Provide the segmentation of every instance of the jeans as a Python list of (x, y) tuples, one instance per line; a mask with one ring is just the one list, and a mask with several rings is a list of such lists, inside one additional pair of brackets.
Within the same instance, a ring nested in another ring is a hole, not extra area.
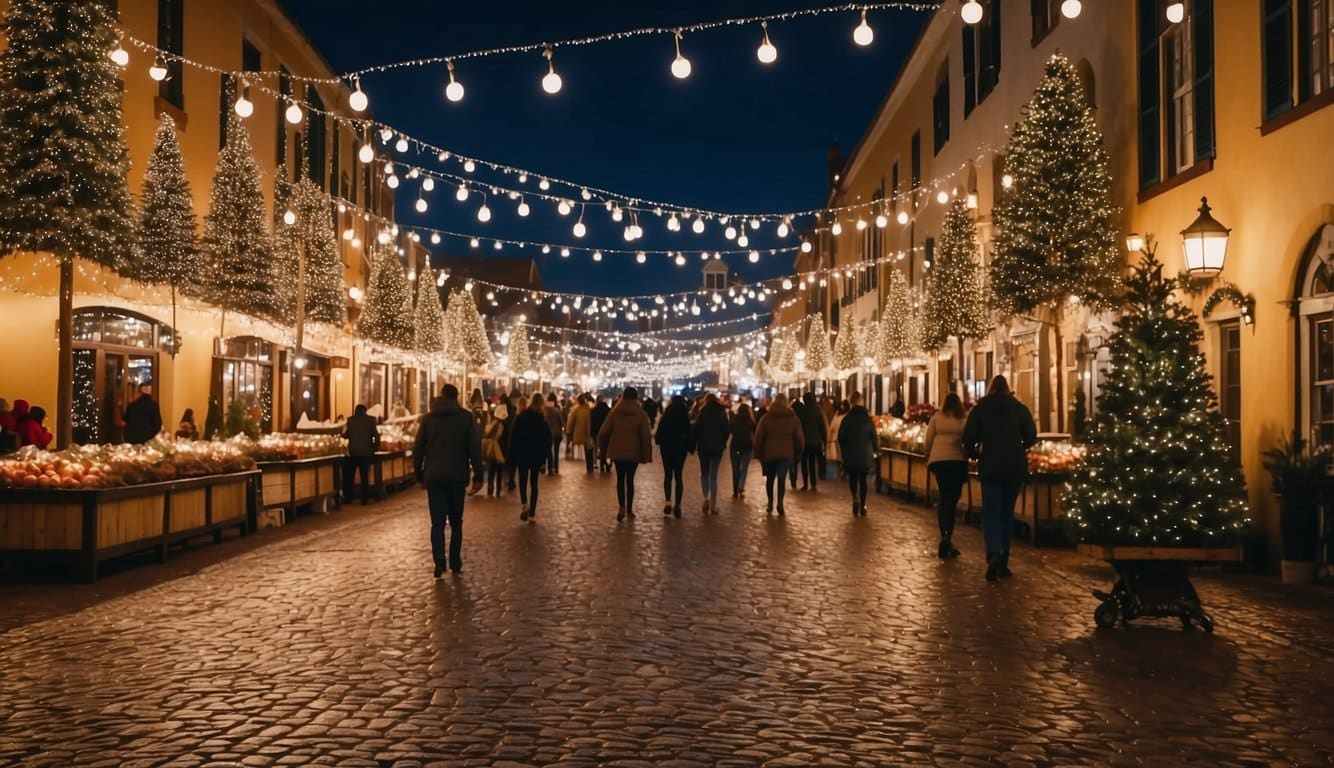
[(518, 471), (520, 500), (522, 505), (531, 511), (535, 511), (538, 497), (538, 479), (540, 467), (520, 467)]
[(963, 461), (939, 461), (931, 464), (928, 469), (935, 475), (939, 498), (937, 511), (939, 529), (943, 538), (950, 538), (954, 529), (957, 504), (967, 477), (967, 463)]
[(983, 503), (983, 530), (988, 562), (995, 560), (1006, 561), (1009, 555), (1015, 504), (1022, 484), (1020, 480), (1012, 479), (981, 479)]
[(591, 444), (586, 444), (584, 448), (584, 457), (587, 474), (592, 474), (594, 470), (594, 461), (596, 450)]
[[(777, 506), (782, 507), (786, 489), (784, 482), (785, 477), (792, 471), (794, 466), (793, 462), (786, 460), (778, 460), (768, 463), (768, 472), (766, 478), (766, 492), (768, 501), (771, 506), (774, 501), (774, 486), (777, 485)], [(793, 481), (795, 488), (795, 479)]]
[(795, 490), (797, 482), (799, 468), (802, 456), (798, 455), (795, 461), (789, 461), (783, 462), (786, 468), (786, 472), (790, 479), (791, 487)]
[(670, 503), (673, 499), (672, 490), (674, 484), (675, 492), (675, 506), (680, 507), (683, 493), (683, 468), (686, 458), (684, 454), (678, 456), (668, 455), (663, 455), (662, 460), (664, 468), (664, 481), (663, 485), (665, 501)]
[(354, 470), (360, 473), (361, 500), (363, 504), (368, 503), (370, 492), (370, 474), (372, 460), (372, 456), (347, 456), (344, 462), (343, 495), (345, 502), (351, 503), (354, 487)]
[[(434, 561), (440, 565), (448, 565), (455, 573), (461, 570), (462, 523), (463, 509), (467, 482), (456, 482), (426, 488), (431, 521), (430, 539)], [(444, 528), (447, 521), (451, 530), (448, 559), (446, 557), (444, 545)]]
[(752, 458), (752, 449), (732, 449), (730, 453), (734, 495), (744, 490), (749, 466)]
[(622, 460), (614, 461), (616, 473), (618, 505), (629, 510), (633, 507), (634, 491), (634, 476), (638, 466), (638, 462)]
[(847, 476), (850, 489), (853, 501), (859, 504), (860, 506), (864, 506), (867, 495), (867, 476), (870, 469), (860, 468), (848, 468), (844, 471)]
[(801, 458), (801, 476), (803, 487), (815, 488), (817, 483), (820, 462), (821, 448), (807, 445), (804, 449)]
[(704, 497), (711, 504), (716, 503), (718, 488), (718, 476), (722, 458), (721, 454), (707, 455), (700, 453), (699, 460), (701, 474), (700, 478), (701, 490)]
[(552, 440), (547, 464), (547, 469), (548, 473), (557, 473), (559, 469), (560, 455), (560, 450), (561, 438), (558, 436)]
[(487, 472), (486, 470), (488, 496), (492, 495), (499, 496), (503, 493), (504, 480), (503, 476), (504, 464), (497, 462), (487, 462)]

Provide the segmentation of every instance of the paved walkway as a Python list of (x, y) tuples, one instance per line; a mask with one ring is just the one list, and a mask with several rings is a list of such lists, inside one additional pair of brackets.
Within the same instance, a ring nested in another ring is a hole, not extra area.
[[(544, 480), (537, 524), (519, 524), (517, 500), (469, 500), (463, 575), (432, 581), (423, 493), (414, 489), (379, 504), (177, 556), (172, 565), (111, 575), (95, 586), (0, 586), (0, 765), (62, 765), (634, 766), (961, 765), (1329, 765), (1334, 754), (1334, 612), (1325, 590), (1274, 590), (1257, 577), (1208, 575), (1196, 582), (1218, 626), (1215, 635), (1182, 632), (1177, 621), (1149, 621), (1129, 630), (1095, 631), (1088, 587), (1108, 585), (1110, 570), (1061, 551), (1018, 549), (1009, 581), (985, 583), (978, 531), (966, 528), (957, 536), (965, 556), (943, 564), (934, 557), (933, 516), (924, 508), (877, 496), (866, 519), (850, 516), (844, 487), (830, 481), (818, 493), (789, 495), (786, 518), (766, 517), (757, 476), (744, 503), (724, 499), (719, 515), (701, 517), (695, 486), (683, 520), (663, 519), (659, 505), (661, 472), (654, 464), (641, 471), (637, 521), (616, 524), (613, 480), (580, 471)], [(143, 573), (165, 574), (156, 585), (137, 584)]]

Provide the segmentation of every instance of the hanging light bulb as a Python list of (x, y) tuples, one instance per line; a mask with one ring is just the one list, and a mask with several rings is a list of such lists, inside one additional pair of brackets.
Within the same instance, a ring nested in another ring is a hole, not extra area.
[(420, 213), (424, 213), (428, 210), (428, 205), (427, 201), (423, 198), (419, 198), (415, 204), (416, 211)]
[(581, 198), (586, 201), (590, 200), (592, 196), (591, 192), (587, 188), (583, 188), (581, 191)]
[(1167, 20), (1174, 24), (1179, 23), (1185, 18), (1185, 6), (1183, 2), (1178, 1), (1168, 4), (1165, 10)]
[(611, 213), (611, 217), (614, 222), (619, 222), (623, 220), (623, 210), (618, 206), (613, 206)]
[(670, 232), (671, 231), (676, 232), (680, 230), (680, 222), (674, 213), (670, 217), (666, 225)]
[(354, 229), (348, 228), (343, 231), (342, 235), (345, 241), (350, 241), (354, 239), (355, 234)]
[(541, 84), (543, 89), (546, 93), (554, 95), (560, 91), (562, 87), (562, 79), (554, 70), (553, 52), (549, 45), (545, 50), (543, 55), (547, 59), (549, 68), (547, 73), (542, 79)]
[(686, 265), (686, 260), (683, 254), (679, 253), (675, 256), (674, 262), (678, 267)]
[(442, 239), (440, 233), (436, 232), (433, 232), (430, 238), (432, 245), (439, 245)]
[(805, 253), (809, 253), (813, 250), (813, 246), (811, 242), (807, 241), (802, 241), (800, 248), (801, 252)]
[(361, 145), (358, 152), (358, 157), (361, 162), (367, 164), (372, 163), (375, 159), (373, 146), (368, 142)]
[(550, 183), (546, 178), (542, 178), (539, 183), (539, 190), (546, 191), (550, 189)]
[(938, 203), (943, 204), (947, 203), (949, 200), (949, 194), (944, 190), (940, 190), (937, 194), (936, 198)]
[(400, 135), (395, 145), (396, 152), (403, 153), (408, 152), (409, 145), (406, 136)]
[(362, 112), (366, 110), (368, 106), (368, 98), (361, 88), (359, 78), (354, 80), (354, 91), (349, 95), (348, 102), (350, 108), (356, 112)]
[(560, 252), (560, 255), (564, 258), (569, 258), (571, 252), (568, 247), (563, 247)]
[(832, 225), (830, 231), (832, 235), (837, 236), (841, 235), (843, 229), (841, 223), (836, 220)]
[(563, 216), (568, 215), (572, 210), (569, 202), (562, 200), (558, 204), (557, 209), (559, 214)]
[(248, 118), (253, 114), (254, 108), (253, 102), (247, 97), (246, 92), (248, 88), (248, 83), (242, 79), (238, 97), (234, 104), (234, 111), (242, 118)]
[(1063, 0), (1061, 7), (1061, 12), (1064, 17), (1068, 19), (1074, 19), (1078, 17), (1082, 10), (1082, 3), (1078, 0)]
[(435, 184), (433, 178), (428, 177), (423, 180), (422, 184), (422, 188), (424, 192), (429, 192), (433, 191)]
[(168, 75), (168, 70), (163, 60), (159, 56), (149, 68), (148, 72), (151, 79), (160, 82), (165, 80)]
[(129, 53), (118, 40), (116, 47), (109, 52), (110, 59), (119, 67), (126, 67), (129, 61)]
[(752, 230), (757, 230), (760, 228), (761, 224), (760, 220), (757, 218), (752, 218), (750, 221), (750, 226)]
[(692, 69), (690, 61), (682, 55), (680, 48), (681, 34), (679, 30), (675, 32), (675, 44), (676, 56), (671, 65), (670, 70), (674, 77), (684, 80), (690, 76)]
[(706, 228), (702, 217), (697, 217), (692, 225), (692, 231), (696, 234), (702, 234)]
[(737, 231), (734, 226), (728, 225), (724, 231), (724, 235), (728, 240), (732, 240), (736, 239), (737, 235)]
[(456, 200), (460, 202), (466, 201), (469, 195), (469, 191), (466, 185), (460, 185), (456, 192)]
[(888, 223), (888, 217), (883, 213), (879, 213), (875, 218), (875, 223), (876, 227), (882, 229), (886, 227)]
[(303, 119), (303, 113), (300, 107), (296, 102), (290, 103), (285, 112), (285, 118), (288, 123), (292, 125), (299, 125)]
[(753, 264), (758, 263), (760, 259), (760, 255), (758, 251), (752, 250), (748, 255), (749, 262)]
[(582, 215), (580, 219), (573, 227), (573, 233), (575, 237), (581, 238), (586, 235), (586, 225), (582, 222)]
[(380, 131), (380, 136), (382, 143), (387, 144), (393, 137), (393, 133), (392, 129), (385, 125)]
[(783, 238), (787, 237), (789, 233), (789, 228), (786, 222), (784, 221), (778, 225), (777, 229), (777, 233), (778, 237)]
[(897, 213), (896, 220), (900, 225), (906, 225), (909, 221), (909, 216), (906, 210), (902, 210)]
[(859, 231), (864, 231), (868, 227), (868, 223), (865, 219), (859, 218), (856, 222), (856, 229)]
[(448, 101), (457, 103), (463, 99), (464, 95), (464, 88), (455, 78), (454, 67), (451, 60), (447, 60), (446, 63), (448, 73), (449, 81), (445, 89), (445, 95)]
[(764, 64), (771, 64), (775, 62), (777, 58), (778, 52), (775, 46), (771, 42), (767, 32), (767, 21), (762, 21), (763, 39), (761, 44), (757, 49), (756, 54), (759, 61)]
[(522, 198), (517, 208), (517, 212), (520, 217), (526, 217), (530, 214), (530, 209), (529, 205)]
[(386, 183), (389, 188), (394, 189), (398, 188), (400, 183), (399, 178), (395, 175), (391, 175), (386, 179)]
[(643, 251), (638, 251), (636, 254), (636, 262), (643, 265), (646, 261), (646, 253)]
[(747, 235), (743, 232), (738, 236), (737, 241), (737, 246), (743, 248), (748, 247), (749, 241)]
[(960, 17), (966, 24), (973, 25), (981, 21), (984, 14), (984, 8), (978, 0), (967, 0), (960, 10)]
[(471, 159), (469, 159), (464, 162), (463, 167), (466, 173), (473, 173), (476, 169), (476, 163)]
[(598, 262), (602, 261), (603, 255), (601, 250), (595, 250), (592, 255), (593, 261)]
[(471, 248), (475, 249), (480, 246), (480, 242), (478, 238), (474, 237), (469, 240)]
[(874, 33), (867, 21), (867, 10), (863, 9), (861, 15), (861, 20), (859, 25), (854, 29), (853, 36), (854, 42), (858, 45), (863, 47), (868, 46), (873, 42), (874, 37)]

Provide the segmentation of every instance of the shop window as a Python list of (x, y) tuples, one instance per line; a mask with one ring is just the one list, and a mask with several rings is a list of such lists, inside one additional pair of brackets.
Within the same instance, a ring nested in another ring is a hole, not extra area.
[(386, 366), (382, 364), (363, 364), (359, 366), (359, 372), (358, 404), (365, 404), (369, 409), (379, 405), (383, 413), (385, 409), (386, 383)]
[(116, 308), (94, 307), (75, 310), (73, 319), (74, 331), (74, 366), (73, 439), (78, 444), (121, 442), (122, 436), (118, 424), (125, 405), (135, 397), (140, 384), (156, 381), (160, 351), (173, 352), (177, 339), (171, 327), (144, 316)]
[(175, 56), (164, 62), (167, 72), (167, 77), (159, 83), (159, 97), (180, 109), (184, 110), (183, 89), (183, 65), (179, 57), (183, 52), (183, 10), (184, 0), (158, 0), (158, 15), (157, 48)]
[(1230, 454), (1234, 464), (1241, 465), (1241, 412), (1242, 390), (1241, 351), (1241, 327), (1238, 321), (1230, 321), (1219, 326), (1221, 347), (1220, 356), (1221, 367), (1219, 381), (1219, 399), (1220, 411), (1225, 420), (1229, 444)]
[(1194, 167), (1198, 162), (1215, 157), (1212, 0), (1188, 0), (1184, 21), (1174, 24), (1166, 21), (1158, 0), (1139, 0), (1138, 43), (1140, 185), (1147, 187)]
[(997, 85), (1001, 66), (1001, 0), (983, 0), (984, 14), (979, 23), (971, 25), (964, 24), (962, 30), (962, 56), (964, 76), (964, 116), (968, 116), (976, 106), (981, 104)]
[(272, 343), (253, 337), (236, 337), (219, 343), (214, 359), (213, 398), (219, 403), (224, 424), (234, 403), (240, 403), (244, 409), (247, 419), (258, 425), (261, 431), (269, 431), (273, 422), (273, 377), (274, 347)]

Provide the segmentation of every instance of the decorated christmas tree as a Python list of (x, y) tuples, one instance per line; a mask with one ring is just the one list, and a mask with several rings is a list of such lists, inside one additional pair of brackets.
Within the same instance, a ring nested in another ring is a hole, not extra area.
[(1066, 512), (1083, 541), (1104, 545), (1199, 547), (1231, 544), (1247, 523), (1247, 497), (1241, 470), (1230, 459), (1226, 430), (1200, 348), (1203, 336), (1194, 312), (1175, 298), (1174, 282), (1163, 278), (1161, 262), (1150, 251), (1127, 279), (1128, 312), (1117, 321), (1117, 331), (1110, 340), (1111, 365), (1098, 398), (1098, 411), (1087, 437), (1088, 455), (1074, 474), (1066, 500)]
[(0, 254), (18, 251), (49, 252), (66, 261), (78, 257), (120, 269), (129, 255), (133, 237), (132, 206), (126, 180), (129, 163), (124, 136), (119, 73), (107, 53), (116, 45), (115, 15), (109, 0), (67, 2), (60, 0), (11, 0), (2, 26), (7, 45), (0, 54)]
[(816, 376), (824, 376), (833, 368), (833, 356), (830, 344), (828, 332), (824, 324), (822, 313), (817, 313), (810, 318), (805, 364), (807, 372)]
[(446, 321), (438, 290), (434, 282), (428, 279), (422, 279), (418, 282), (413, 324), (415, 333), (414, 348), (425, 356), (444, 357), (447, 348)]
[(149, 160), (140, 200), (140, 218), (136, 235), (136, 246), (122, 271), (126, 276), (142, 282), (166, 284), (189, 293), (198, 294), (196, 281), (202, 271), (202, 257), (198, 247), (193, 200), (173, 119), (163, 114), (156, 134), (154, 150)]
[(981, 338), (990, 330), (974, 225), (965, 201), (956, 200), (948, 210), (930, 274), (930, 288), (922, 315), (922, 348), (929, 350), (937, 350), (947, 345), (951, 336), (956, 340), (958, 352), (954, 374), (961, 377), (964, 340)]
[(534, 366), (531, 357), (527, 332), (521, 323), (516, 325), (510, 330), (509, 341), (507, 351), (509, 369), (512, 376), (518, 378), (533, 370)]
[(767, 363), (765, 367), (769, 378), (776, 383), (784, 380), (784, 373), (782, 369), (782, 362), (784, 355), (784, 349), (786, 345), (786, 338), (780, 334), (775, 334), (769, 346)]
[(833, 365), (843, 375), (861, 368), (862, 364), (862, 354), (859, 342), (859, 334), (852, 322), (848, 319), (838, 330), (833, 352)]
[(784, 336), (781, 352), (781, 356), (778, 361), (777, 370), (786, 382), (794, 379), (797, 373), (797, 353), (800, 348), (795, 329), (789, 329)]
[[(305, 319), (342, 327), (346, 322), (345, 284), (343, 266), (339, 253), (329, 200), (314, 183), (304, 176), (294, 184), (280, 183), (275, 208), (275, 245), (277, 253), (273, 263), (272, 281), (276, 289), (283, 288), (284, 317), (290, 317), (295, 300), (294, 277), (297, 273), (297, 263), (304, 253), (305, 265)], [(285, 222), (289, 212), (294, 218), (292, 225)]]
[[(213, 303), (226, 309), (263, 317), (280, 318), (282, 308), (281, 291), (275, 291), (273, 281), (274, 243), (265, 219), (266, 211), (259, 171), (245, 126), (234, 113), (228, 119), (227, 141), (219, 154), (203, 236), (203, 248), (207, 268), (203, 273), (202, 294)], [(283, 277), (284, 282), (291, 282), (293, 275)]]
[(401, 264), (393, 254), (385, 253), (372, 256), (372, 274), (366, 290), (365, 302), (357, 324), (358, 333), (372, 342), (405, 350), (413, 349), (414, 338), (412, 300), (412, 291)]
[(894, 362), (917, 356), (921, 348), (916, 310), (913, 292), (902, 272), (896, 268), (891, 268), (884, 306), (882, 311), (876, 358), (877, 364), (884, 369)]
[(858, 365), (859, 369), (872, 365), (880, 366), (879, 358), (881, 347), (881, 339), (883, 327), (881, 322), (877, 320), (870, 320), (859, 331), (862, 358)]
[[(1058, 53), (1049, 60), (1045, 74), (1013, 132), (1006, 151), (1006, 171), (1014, 181), (992, 211), (997, 231), (990, 273), (994, 304), (1006, 315), (1042, 314), (1053, 330), (1057, 393), (1065, 392), (1062, 326), (1071, 297), (1096, 310), (1114, 305), (1122, 266), (1118, 243), (1117, 208), (1111, 198), (1111, 179), (1102, 135), (1089, 108), (1083, 86), (1072, 64)], [(1064, 426), (1063, 396), (1057, 408), (1058, 427)]]
[(452, 346), (458, 351), (460, 361), (466, 368), (474, 370), (491, 365), (493, 356), (483, 320), (470, 291), (456, 290), (450, 296), (450, 310), (454, 312), (453, 321), (448, 327), (448, 337)]

